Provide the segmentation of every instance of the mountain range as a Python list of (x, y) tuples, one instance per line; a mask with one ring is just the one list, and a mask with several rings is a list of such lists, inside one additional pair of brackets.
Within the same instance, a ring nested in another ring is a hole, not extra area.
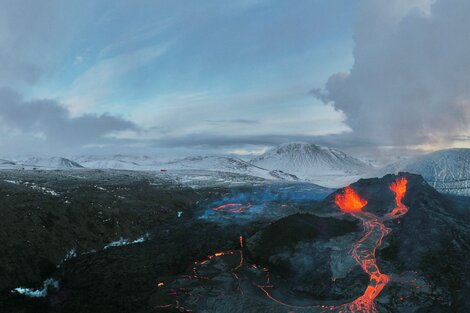
[(379, 170), (378, 177), (380, 174), (395, 173), (406, 171), (422, 175), (425, 180), (433, 187), (441, 192), (461, 195), (470, 196), (470, 149), (462, 148), (456, 148), (437, 151), (409, 159), (400, 161), (386, 166)]
[(0, 168), (27, 169), (80, 169), (84, 168), (95, 169), (109, 169), (171, 172), (208, 171), (212, 172), (231, 173), (277, 181), (299, 181), (310, 182), (327, 187), (339, 187), (347, 185), (360, 178), (372, 177), (404, 171), (422, 175), (428, 183), (441, 192), (470, 196), (470, 149), (448, 149), (438, 151), (389, 164), (384, 167), (377, 168), (341, 151), (332, 148), (319, 146), (314, 144), (298, 142), (291, 142), (275, 147), (256, 157), (247, 161), (231, 156), (193, 156), (167, 161), (154, 156), (136, 156), (128, 155), (96, 156), (84, 155), (67, 158), (59, 157), (34, 157), (12, 160), (0, 159)]

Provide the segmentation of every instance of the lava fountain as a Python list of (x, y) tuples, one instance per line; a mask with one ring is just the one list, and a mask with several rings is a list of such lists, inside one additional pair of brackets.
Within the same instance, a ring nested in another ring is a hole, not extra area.
[(392, 211), (381, 218), (372, 213), (362, 211), (369, 201), (361, 198), (351, 186), (344, 187), (343, 192), (335, 195), (335, 204), (339, 207), (342, 212), (351, 214), (361, 220), (364, 231), (363, 236), (353, 245), (352, 256), (354, 259), (369, 276), (369, 283), (363, 294), (351, 302), (335, 306), (330, 306), (326, 305), (303, 307), (290, 305), (278, 300), (268, 291), (267, 286), (258, 286), (268, 298), (279, 304), (292, 308), (320, 310), (322, 312), (331, 312), (378, 313), (374, 300), (380, 293), (390, 280), (388, 275), (381, 273), (376, 262), (376, 249), (381, 246), (384, 236), (388, 234), (391, 230), (384, 225), (383, 221), (397, 218), (405, 214), (408, 210), (402, 202), (402, 200), (406, 192), (407, 182), (406, 177), (398, 178), (390, 185), (390, 190), (395, 193), (396, 206)]
[(335, 197), (335, 203), (343, 212), (348, 213), (352, 213), (361, 211), (363, 207), (367, 206), (367, 200), (362, 199), (354, 190), (352, 187), (348, 186), (344, 189), (343, 194), (337, 194)]
[(391, 230), (384, 225), (382, 221), (397, 218), (407, 213), (408, 208), (401, 202), (406, 192), (407, 182), (406, 177), (398, 178), (391, 184), (390, 189), (395, 195), (396, 207), (382, 218), (378, 217), (371, 213), (361, 211), (367, 205), (367, 201), (362, 199), (350, 186), (346, 187), (343, 194), (337, 194), (334, 201), (343, 212), (349, 212), (362, 221), (364, 232), (363, 237), (353, 246), (352, 255), (355, 260), (369, 276), (370, 280), (368, 285), (363, 295), (351, 302), (338, 306), (327, 307), (327, 311), (352, 312), (378, 312), (374, 300), (380, 293), (390, 280), (389, 276), (380, 272), (376, 262), (376, 250), (382, 243), (384, 236), (388, 234)]
[(399, 179), (398, 179), (393, 183), (391, 185), (389, 189), (395, 193), (395, 198), (396, 206), (392, 211), (392, 212), (387, 214), (384, 219), (390, 219), (394, 217), (395, 216), (400, 216), (406, 214), (408, 210), (406, 206), (402, 203), (402, 200), (406, 192), (407, 188), (407, 179), (403, 177)]

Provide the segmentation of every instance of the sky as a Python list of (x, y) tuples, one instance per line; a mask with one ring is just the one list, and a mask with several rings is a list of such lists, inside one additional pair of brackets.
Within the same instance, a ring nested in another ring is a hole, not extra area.
[(261, 153), (271, 146), (290, 141), (303, 141), (330, 146), (353, 152), (432, 150), (451, 147), (470, 147), (470, 27), (470, 2), (465, 0), (323, 0), (274, 1), (260, 0), (221, 1), (217, 0), (184, 1), (70, 0), (0, 0), (0, 155), (139, 154), (179, 155), (216, 153), (246, 155)]

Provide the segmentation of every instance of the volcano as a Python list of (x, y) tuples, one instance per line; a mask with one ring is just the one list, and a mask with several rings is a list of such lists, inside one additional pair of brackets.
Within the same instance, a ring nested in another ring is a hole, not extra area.
[(460, 215), (453, 210), (452, 203), (426, 183), (422, 176), (404, 173), (396, 175), (387, 175), (382, 178), (362, 179), (346, 188), (338, 190), (307, 212), (288, 216), (265, 227), (246, 240), (246, 244), (238, 249), (211, 256), (206, 260), (196, 262), (192, 274), (186, 278), (179, 278), (169, 283), (169, 289), (178, 294), (175, 288), (189, 290), (184, 296), (178, 297), (178, 309), (190, 308), (196, 311), (213, 312), (466, 312), (470, 305), (466, 296), (470, 291), (470, 285), (466, 278), (467, 262), (470, 252), (470, 236), (469, 217)]

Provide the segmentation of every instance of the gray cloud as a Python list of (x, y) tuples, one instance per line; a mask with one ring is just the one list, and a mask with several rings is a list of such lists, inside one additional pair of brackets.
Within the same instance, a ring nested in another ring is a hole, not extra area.
[(13, 139), (14, 142), (6, 142), (7, 146), (13, 149), (30, 144), (34, 142), (44, 147), (61, 149), (113, 142), (113, 139), (105, 137), (106, 135), (116, 131), (131, 130), (138, 130), (137, 126), (131, 122), (119, 117), (112, 116), (107, 114), (99, 115), (86, 114), (79, 117), (70, 117), (68, 111), (53, 100), (45, 100), (23, 101), (18, 93), (8, 88), (0, 88), (0, 116), (2, 137)]
[[(355, 45), (353, 69), (347, 74), (337, 74), (330, 77), (324, 90), (313, 90), (314, 94), (325, 102), (331, 103), (346, 114), (348, 123), (356, 135), (381, 145), (400, 145), (442, 142), (469, 131), (470, 109), (470, 22), (467, 15), (470, 10), (470, 1), (464, 0), (445, 1), (439, 0), (434, 3), (429, 14), (415, 8), (408, 8), (408, 13), (400, 17), (394, 15), (402, 2), (378, 1), (365, 1), (354, 34)], [(393, 2), (395, 7), (391, 8)]]
[[(58, 62), (60, 53), (65, 49), (68, 39), (73, 38), (74, 20), (71, 16), (80, 16), (88, 5), (66, 4), (53, 0), (38, 1), (30, 0), (13, 1), (9, 0), (0, 0), (0, 85), (14, 87), (36, 83), (43, 75), (50, 74)], [(70, 10), (65, 10), (66, 6)]]
[(247, 125), (254, 124), (258, 124), (259, 122), (258, 120), (250, 119), (228, 119), (226, 120), (206, 120), (207, 123), (212, 124), (249, 124)]
[(163, 138), (151, 140), (150, 143), (156, 147), (173, 148), (177, 147), (200, 148), (211, 148), (215, 149), (220, 148), (237, 147), (247, 145), (266, 145), (270, 146), (277, 145), (287, 142), (298, 141), (313, 143), (321, 145), (326, 145), (331, 147), (344, 148), (359, 146), (365, 147), (372, 146), (370, 142), (361, 139), (355, 136), (349, 136), (344, 134), (320, 136), (313, 136), (301, 134), (283, 135), (276, 134), (258, 135), (247, 135), (243, 136), (234, 134), (235, 135), (201, 134), (192, 134), (185, 136), (167, 136)]

